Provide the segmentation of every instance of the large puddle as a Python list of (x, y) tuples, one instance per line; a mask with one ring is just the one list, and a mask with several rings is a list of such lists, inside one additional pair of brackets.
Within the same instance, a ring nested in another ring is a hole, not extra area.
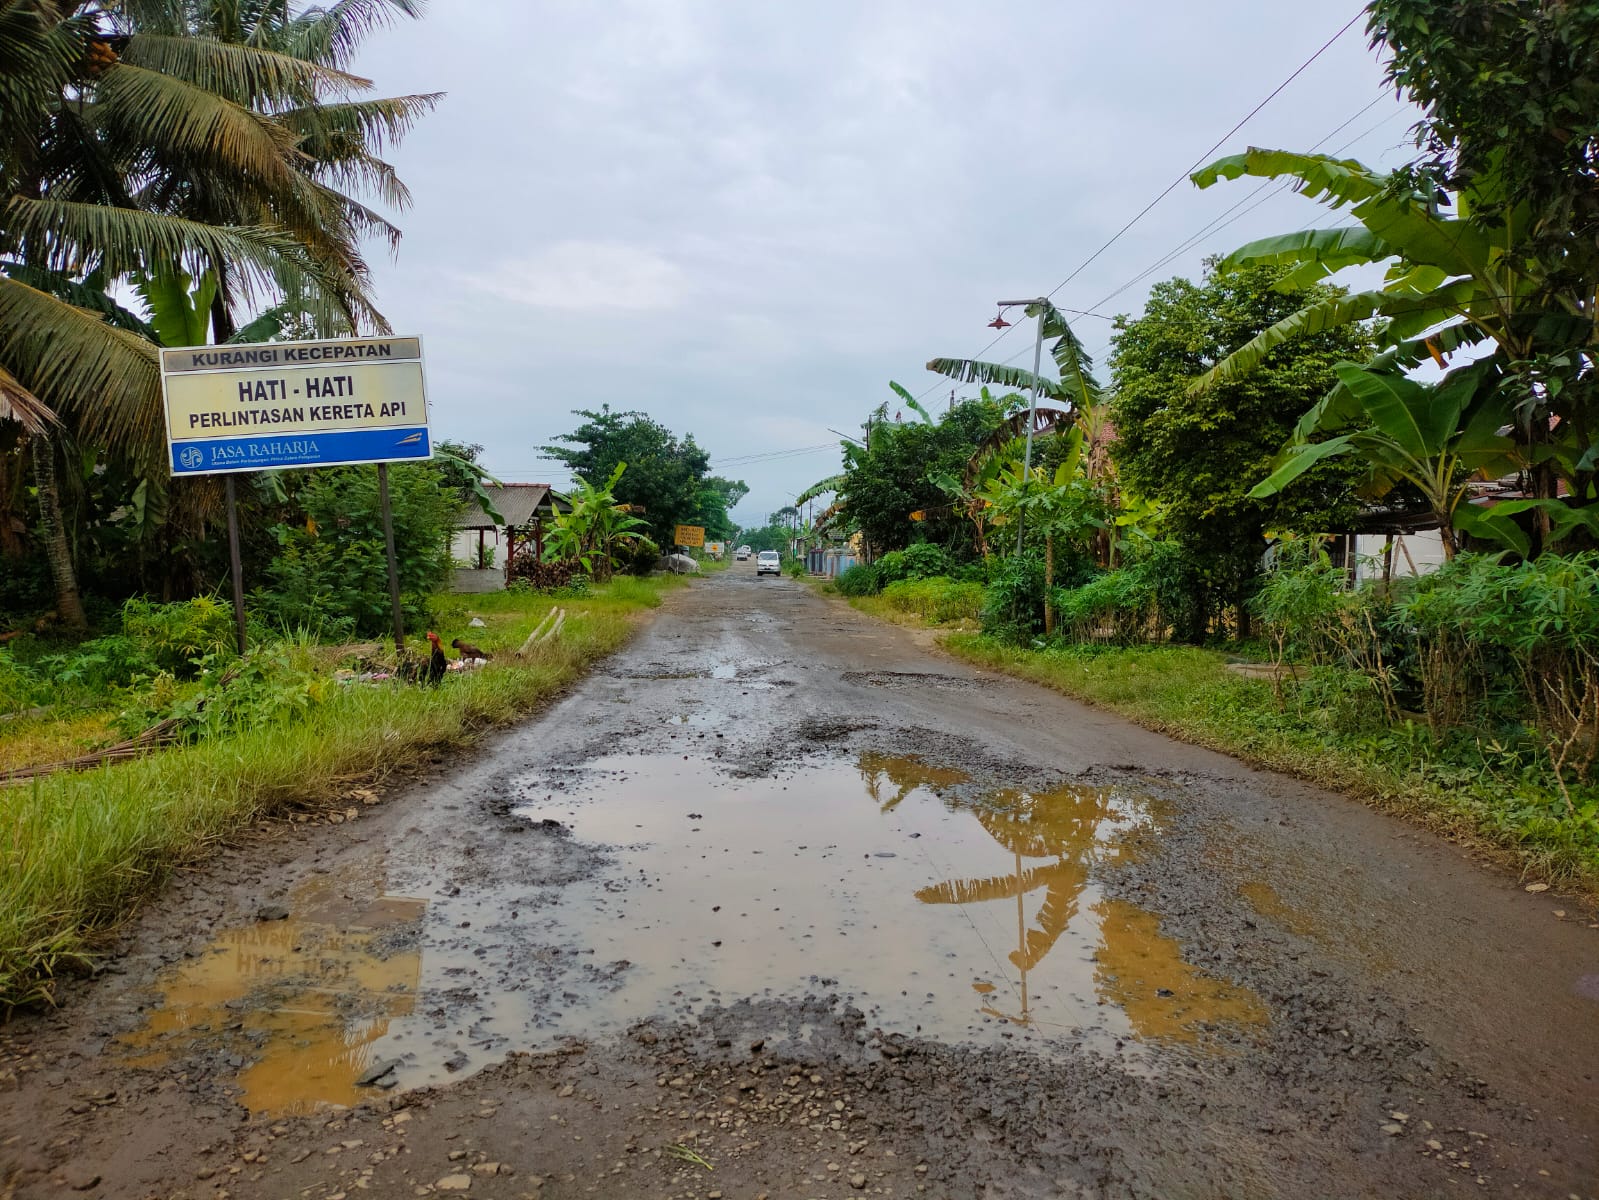
[[(733, 779), (704, 758), (620, 757), (589, 762), (579, 774), (522, 780), (528, 821), (560, 821), (579, 840), (612, 846), (613, 864), (592, 877), (529, 898), (406, 882), (429, 902), (388, 897), (363, 906), (314, 892), (295, 896), (290, 919), (234, 930), (171, 975), (149, 1028), (134, 1037), (143, 1054), (170, 1055), (188, 1037), (231, 1028), (251, 1046), (239, 1080), (248, 1108), (276, 1111), (372, 1094), (355, 1081), (392, 1055), (403, 1063), (392, 1078), (410, 1087), (563, 1036), (615, 1032), (644, 1017), (695, 1012), (709, 1002), (833, 993), (850, 996), (884, 1030), (977, 1042), (1001, 1037), (1082, 1044), (1135, 1062), (1172, 1043), (1212, 1050), (1214, 1031), (1264, 1024), (1267, 1010), (1254, 993), (1194, 968), (1154, 914), (1103, 893), (1103, 880), (1159, 836), (1160, 806), (1133, 788), (1070, 785), (1039, 792), (978, 789), (956, 766), (870, 754), (757, 779)], [(508, 839), (497, 852), (515, 855), (519, 841)]]

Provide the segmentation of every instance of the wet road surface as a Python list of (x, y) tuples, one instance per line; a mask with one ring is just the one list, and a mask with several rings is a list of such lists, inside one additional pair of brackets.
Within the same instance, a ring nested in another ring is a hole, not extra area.
[(1599, 1159), (1599, 931), (1573, 902), (1532, 895), (1448, 845), (1353, 803), (1152, 734), (1024, 683), (978, 672), (791, 580), (757, 579), (740, 565), (675, 594), (640, 637), (542, 716), (390, 796), (354, 792), (348, 820), (278, 832), (186, 884), (131, 932), (124, 954), (61, 1015), (17, 1021), (0, 1038), (0, 1194), (129, 1196), (566, 1195), (1595, 1196)]

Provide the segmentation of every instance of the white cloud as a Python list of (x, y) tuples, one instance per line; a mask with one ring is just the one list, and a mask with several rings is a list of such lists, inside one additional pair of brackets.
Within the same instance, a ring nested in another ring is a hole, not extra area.
[(682, 269), (658, 252), (621, 243), (571, 240), (553, 243), (531, 255), (485, 273), (456, 273), (460, 289), (531, 307), (574, 312), (629, 311), (634, 312), (676, 309), (687, 293)]

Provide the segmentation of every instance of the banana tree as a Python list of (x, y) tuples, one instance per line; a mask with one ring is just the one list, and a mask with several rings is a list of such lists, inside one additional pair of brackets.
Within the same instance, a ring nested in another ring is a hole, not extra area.
[(614, 488), (626, 469), (626, 462), (617, 464), (604, 486), (597, 486), (579, 477), (570, 498), (572, 507), (568, 512), (558, 514), (546, 542), (546, 556), (554, 560), (576, 560), (596, 579), (608, 579), (619, 551), (645, 541), (646, 522), (630, 515), (626, 507), (615, 502)]
[(1027, 472), (1021, 462), (1012, 460), (976, 495), (994, 525), (1006, 525), (1022, 520), (1026, 529), (1043, 541), (1045, 574), (1044, 624), (1046, 634), (1053, 632), (1053, 607), (1050, 598), (1054, 583), (1055, 550), (1058, 542), (1087, 546), (1108, 527), (1108, 510), (1097, 486), (1084, 474), (1084, 440), (1081, 430), (1073, 429), (1067, 435), (1066, 454), (1051, 473), (1038, 466)]
[[(1069, 419), (1083, 431), (1088, 449), (1086, 465), (1090, 478), (1106, 478), (1112, 470), (1108, 450), (1111, 432), (1108, 420), (1109, 398), (1092, 373), (1092, 360), (1061, 312), (1046, 301), (1043, 307), (1043, 329), (1059, 378), (1035, 377), (1032, 371), (1006, 364), (967, 359), (935, 358), (926, 364), (928, 370), (962, 382), (975, 382), (1006, 387), (1018, 392), (1037, 386), (1039, 423), (1034, 436), (1059, 431)], [(1012, 414), (1016, 437), (1025, 434), (1025, 414)], [(1027, 316), (1037, 317), (1040, 305), (1028, 305)]]
[(1272, 150), (1255, 149), (1222, 159), (1192, 175), (1200, 188), (1243, 176), (1296, 180), (1298, 190), (1336, 210), (1347, 209), (1358, 225), (1301, 231), (1250, 243), (1220, 261), (1221, 271), (1268, 263), (1293, 267), (1279, 286), (1287, 289), (1320, 280), (1350, 267), (1388, 264), (1383, 286), (1319, 300), (1270, 327), (1194, 383), (1196, 390), (1245, 375), (1280, 345), (1295, 337), (1378, 317), (1386, 349), (1368, 365), (1380, 371), (1409, 369), (1429, 360), (1444, 368), (1451, 352), (1464, 347), (1485, 347), (1502, 375), (1495, 389), (1512, 400), (1507, 422), (1516, 425), (1535, 497), (1540, 548), (1565, 505), (1556, 498), (1560, 479), (1578, 505), (1594, 503), (1599, 460), (1594, 380), (1599, 341), (1592, 314), (1594, 280), (1571, 279), (1560, 263), (1527, 252), (1532, 222), (1526, 205), (1498, 208), (1502, 215), (1489, 224), (1475, 219), (1471, 193), (1455, 196), (1452, 214), (1444, 211), (1450, 198), (1349, 160)]
[[(1438, 384), (1423, 384), (1391, 371), (1379, 371), (1348, 362), (1335, 366), (1340, 386), (1302, 421), (1295, 439), (1271, 474), (1248, 494), (1257, 500), (1277, 494), (1324, 459), (1355, 452), (1370, 465), (1366, 494), (1378, 498), (1403, 481), (1420, 492), (1439, 524), (1444, 554), (1452, 559), (1458, 548), (1457, 528), (1472, 526), (1469, 506), (1465, 502), (1471, 480), (1503, 473), (1520, 465), (1516, 444), (1500, 432), (1512, 415), (1512, 405), (1493, 384), (1496, 371), (1492, 361), (1485, 360), (1455, 371)], [(1308, 439), (1326, 431), (1334, 435), (1318, 442)]]

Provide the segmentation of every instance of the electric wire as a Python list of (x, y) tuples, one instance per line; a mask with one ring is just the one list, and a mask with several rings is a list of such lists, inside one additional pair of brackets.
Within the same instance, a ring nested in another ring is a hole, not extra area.
[[(1359, 20), (1365, 11), (1363, 7), (1285, 79), (1208, 149), (1202, 153), (1188, 169), (1178, 176), (1130, 220), (1055, 286), (1044, 298), (1052, 298), (1113, 245), (1166, 197), (1179, 186), (1218, 149), (1222, 146), (1313, 64)], [(1014, 325), (1003, 330), (972, 357), (978, 360), (1008, 334)], [(919, 401), (943, 384), (935, 384), (916, 397)]]

